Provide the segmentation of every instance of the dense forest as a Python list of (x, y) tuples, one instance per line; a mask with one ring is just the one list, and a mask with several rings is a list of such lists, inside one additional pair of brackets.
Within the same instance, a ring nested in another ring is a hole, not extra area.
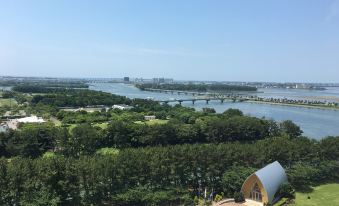
[(59, 87), (45, 87), (38, 85), (19, 85), (12, 87), (12, 90), (17, 92), (28, 93), (45, 93), (62, 92), (66, 92), (67, 88)]
[(244, 91), (257, 91), (257, 87), (245, 86), (236, 85), (218, 84), (155, 84), (148, 83), (144, 84), (138, 84), (135, 86), (142, 90), (149, 89), (156, 89), (171, 90), (186, 91), (207, 92), (211, 91), (218, 92), (223, 92)]
[[(0, 181), (1, 205), (100, 205), (104, 204), (121, 205), (193, 205), (193, 197), (199, 195), (199, 189), (207, 187), (220, 194), (230, 197), (234, 192), (239, 191), (242, 183), (247, 176), (257, 168), (260, 168), (269, 162), (279, 160), (287, 170), (290, 183), (297, 189), (307, 189), (312, 185), (330, 181), (335, 181), (339, 178), (338, 147), (339, 138), (328, 138), (318, 142), (303, 138), (276, 137), (270, 139), (260, 140), (254, 143), (237, 143), (180, 145), (167, 147), (148, 147), (140, 149), (123, 149), (113, 152), (103, 153), (97, 152), (91, 155), (86, 152), (76, 158), (70, 156), (64, 149), (60, 151), (63, 155), (44, 156), (34, 159), (19, 157), (0, 160)], [(75, 154), (80, 153), (92, 146), (93, 142), (86, 140), (81, 143), (76, 141), (68, 147)], [(92, 137), (92, 133), (77, 131), (83, 136)]]
[[(100, 105), (104, 105), (111, 106), (114, 104), (129, 104), (130, 100), (124, 97), (111, 94), (107, 93), (88, 90), (65, 90), (62, 92), (55, 92), (42, 95), (34, 95), (31, 101), (32, 104), (38, 104), (40, 103), (53, 106), (62, 107), (80, 107)], [(47, 89), (52, 91), (55, 89)], [(61, 88), (57, 90), (62, 90)]]
[[(339, 137), (327, 137), (319, 142), (302, 136), (302, 131), (297, 125), (290, 121), (277, 122), (272, 120), (247, 116), (237, 109), (231, 109), (219, 114), (209, 107), (199, 111), (177, 105), (160, 104), (151, 100), (133, 99), (96, 91), (65, 88), (40, 90), (33, 86), (5, 93), (13, 98), (28, 103), (21, 106), (28, 112), (57, 120), (60, 124), (49, 121), (43, 124), (21, 124), (18, 129), (0, 133), (0, 205), (149, 205), (195, 205), (203, 196), (202, 191), (206, 188), (213, 198), (233, 197), (238, 193), (245, 178), (256, 170), (276, 160), (280, 162), (288, 172), (289, 184), (281, 189), (277, 195), (290, 197), (294, 190), (303, 191), (311, 190), (311, 186), (327, 182), (336, 182), (339, 178)], [(57, 107), (69, 106), (110, 105), (123, 103), (134, 107), (129, 110), (111, 109), (93, 112), (80, 111), (74, 112), (61, 110)], [(156, 115), (157, 121), (144, 121), (144, 115)]]
[(13, 86), (12, 91), (23, 93), (33, 93), (34, 95), (30, 101), (31, 105), (42, 104), (59, 107), (80, 107), (100, 105), (112, 106), (114, 104), (130, 104), (131, 102), (130, 100), (124, 97), (103, 92), (98, 91), (94, 91), (86, 89), (72, 89), (65, 87), (45, 87), (34, 85), (22, 85), (18, 86)]

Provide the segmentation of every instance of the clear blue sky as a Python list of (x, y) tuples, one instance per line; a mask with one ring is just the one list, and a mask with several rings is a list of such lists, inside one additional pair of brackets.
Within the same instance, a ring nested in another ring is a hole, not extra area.
[(27, 0), (0, 0), (0, 75), (75, 77), (167, 77), (186, 80), (272, 81), (287, 82), (291, 81), (308, 82), (339, 82), (339, 0), (281, 0), (277, 1), (247, 0), (148, 0), (119, 1), (109, 0), (43, 0), (39, 1)]

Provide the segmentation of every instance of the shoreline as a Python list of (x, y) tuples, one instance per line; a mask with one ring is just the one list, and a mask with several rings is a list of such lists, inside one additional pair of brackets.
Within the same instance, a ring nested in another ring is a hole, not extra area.
[(267, 104), (276, 105), (285, 106), (300, 107), (314, 109), (321, 109), (328, 110), (339, 111), (339, 107), (332, 107), (320, 106), (304, 105), (300, 104), (296, 104), (280, 103), (272, 102), (258, 101), (251, 100), (247, 101), (244, 101), (250, 103), (263, 104)]

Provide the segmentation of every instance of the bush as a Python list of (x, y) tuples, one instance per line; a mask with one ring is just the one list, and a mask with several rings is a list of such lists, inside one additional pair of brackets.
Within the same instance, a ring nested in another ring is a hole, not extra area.
[(293, 187), (290, 183), (283, 183), (280, 188), (278, 194), (282, 197), (291, 198), (295, 198), (295, 191)]
[(244, 196), (242, 192), (235, 192), (234, 195), (234, 201), (237, 203), (244, 202), (245, 200)]
[(223, 198), (223, 196), (221, 195), (217, 194), (214, 199), (215, 202), (218, 202), (222, 200)]
[(230, 117), (237, 116), (243, 116), (243, 112), (242, 111), (238, 109), (233, 109), (231, 108), (223, 112), (223, 114)]
[(194, 198), (194, 205), (198, 205), (199, 203), (199, 199), (196, 195)]

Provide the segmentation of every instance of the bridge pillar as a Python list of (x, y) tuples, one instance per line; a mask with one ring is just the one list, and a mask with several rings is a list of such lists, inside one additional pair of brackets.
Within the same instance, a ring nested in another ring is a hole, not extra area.
[(220, 99), (221, 103), (224, 103), (224, 99)]
[(181, 100), (178, 101), (180, 105), (181, 105), (183, 101)]
[(209, 101), (211, 100), (207, 99), (206, 100), (206, 104), (209, 104)]
[(192, 100), (192, 104), (194, 105), (195, 104), (195, 100)]

